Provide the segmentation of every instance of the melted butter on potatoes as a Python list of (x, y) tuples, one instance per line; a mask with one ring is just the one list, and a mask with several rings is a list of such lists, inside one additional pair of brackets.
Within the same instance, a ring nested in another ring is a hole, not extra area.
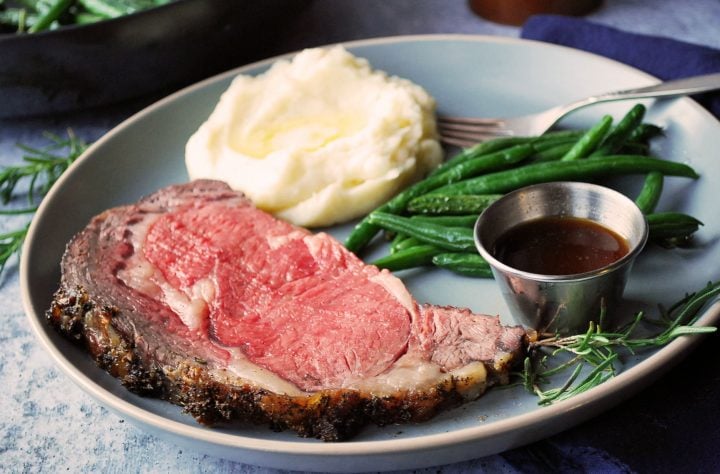
[(372, 70), (366, 60), (355, 57), (341, 47), (308, 49), (295, 56), (292, 61), (278, 61), (266, 72), (257, 76), (238, 76), (222, 97), (209, 118), (190, 139), (186, 148), (186, 164), (191, 179), (208, 178), (224, 180), (233, 188), (244, 192), (260, 208), (298, 225), (312, 227), (332, 225), (364, 215), (439, 164), (442, 156), (436, 130), (434, 100), (425, 90), (407, 80)]

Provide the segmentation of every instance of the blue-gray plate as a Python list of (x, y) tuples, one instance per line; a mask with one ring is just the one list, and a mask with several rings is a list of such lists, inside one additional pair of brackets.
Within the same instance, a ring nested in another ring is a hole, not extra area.
[[(680, 338), (662, 348), (626, 359), (619, 374), (599, 387), (549, 407), (539, 407), (536, 398), (519, 387), (492, 390), (482, 398), (421, 424), (366, 429), (352, 441), (336, 444), (298, 438), (291, 432), (276, 433), (261, 425), (222, 430), (203, 427), (169, 403), (133, 395), (92, 363), (89, 357), (46, 326), (43, 315), (59, 282), (59, 264), (66, 242), (96, 214), (112, 206), (133, 202), (161, 187), (188, 179), (184, 165), (184, 147), (188, 138), (207, 117), (233, 77), (240, 73), (255, 74), (268, 68), (273, 58), (204, 81), (165, 98), (129, 119), (98, 141), (70, 168), (44, 200), (34, 220), (22, 254), (21, 281), (25, 309), (39, 341), (69, 378), (102, 404), (153, 433), (196, 451), (267, 467), (320, 471), (378, 471), (439, 465), (489, 455), (546, 437), (583, 421), (622, 401), (654, 380), (692, 349), (701, 338)], [(655, 79), (637, 70), (598, 56), (562, 47), (521, 40), (454, 35), (401, 37), (354, 42), (345, 45), (355, 54), (367, 58), (373, 66), (423, 85), (437, 100), (439, 113), (490, 116), (507, 116), (527, 113), (601, 92), (651, 84)], [(720, 123), (690, 98), (648, 103), (647, 120), (665, 127), (666, 137), (656, 140), (653, 150), (660, 157), (692, 164), (702, 176), (699, 180), (669, 178), (658, 210), (686, 211), (705, 222), (693, 248), (671, 250), (648, 248), (636, 262), (625, 297), (636, 306), (670, 303), (720, 277), (720, 269), (707, 263), (720, 261), (720, 222), (717, 218), (715, 183), (720, 183), (720, 166), (716, 150), (720, 149)], [(493, 281), (458, 277), (437, 269), (400, 274), (418, 301), (469, 307), (478, 312), (500, 315), (506, 323), (513, 323)], [(619, 118), (632, 104), (618, 103), (588, 108), (565, 119), (560, 125), (568, 127), (588, 126), (607, 112)], [(699, 324), (715, 325), (720, 317), (720, 302), (705, 309)], [(330, 230), (340, 238), (346, 234), (348, 225)], [(622, 180), (617, 185), (632, 191), (636, 183)]]

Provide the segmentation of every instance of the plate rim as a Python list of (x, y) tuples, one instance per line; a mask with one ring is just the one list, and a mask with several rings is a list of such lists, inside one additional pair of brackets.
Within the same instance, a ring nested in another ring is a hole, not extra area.
[[(111, 129), (90, 146), (61, 177), (41, 203), (31, 224), (22, 250), (19, 267), (22, 304), (35, 336), (54, 361), (73, 382), (103, 405), (140, 423), (176, 436), (230, 448), (237, 448), (266, 453), (332, 457), (404, 454), (447, 447), (463, 443), (481, 442), (522, 427), (533, 426), (561, 415), (585, 409), (585, 419), (594, 415), (591, 408), (608, 403), (615, 405), (659, 376), (683, 359), (705, 336), (682, 337), (661, 348), (637, 364), (592, 390), (538, 410), (476, 426), (404, 439), (388, 439), (373, 441), (348, 441), (337, 443), (325, 443), (299, 438), (293, 441), (278, 441), (208, 430), (201, 426), (191, 426), (148, 411), (109, 392), (73, 364), (48, 337), (42, 314), (35, 314), (30, 296), (28, 262), (34, 241), (38, 238), (36, 228), (45, 211), (46, 205), (68, 177), (87, 160), (92, 159), (96, 150), (137, 121), (183, 96), (256, 68), (267, 66), (278, 60), (291, 57), (302, 50), (296, 50), (237, 67), (194, 83), (158, 100), (127, 118)], [(616, 67), (620, 67), (653, 81), (658, 78), (633, 67), (603, 56), (566, 46), (519, 38), (471, 34), (422, 34), (391, 36), (325, 44), (316, 47), (343, 46), (347, 48), (424, 41), (451, 41), (526, 44), (545, 49), (560, 49), (579, 56), (588, 56)], [(698, 321), (697, 325), (710, 325), (720, 320), (720, 301), (715, 301)], [(717, 122), (714, 116), (691, 98), (681, 98), (710, 120)], [(577, 419), (568, 426), (577, 425), (581, 420)], [(546, 432), (535, 439), (551, 435)]]

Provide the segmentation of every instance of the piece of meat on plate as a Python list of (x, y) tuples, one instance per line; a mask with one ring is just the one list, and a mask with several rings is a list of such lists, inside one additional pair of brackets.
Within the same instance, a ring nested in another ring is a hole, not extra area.
[(88, 349), (98, 364), (134, 392), (168, 399), (205, 424), (239, 421), (261, 423), (329, 441), (351, 438), (366, 423), (386, 424), (427, 420), (441, 410), (478, 397), (490, 386), (507, 382), (509, 369), (522, 356), (526, 334), (521, 327), (503, 327), (496, 317), (474, 314), (466, 309), (417, 304), (399, 278), (364, 263), (326, 233), (315, 234), (279, 220), (255, 208), (242, 194), (232, 191), (222, 182), (206, 180), (166, 187), (132, 205), (113, 208), (95, 217), (68, 245), (61, 264), (62, 280), (47, 316), (53, 326)]

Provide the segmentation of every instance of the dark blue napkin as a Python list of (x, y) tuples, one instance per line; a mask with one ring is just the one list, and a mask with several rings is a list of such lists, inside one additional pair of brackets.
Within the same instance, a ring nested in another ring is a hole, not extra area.
[[(572, 47), (607, 57), (634, 67), (664, 80), (668, 80), (704, 74), (720, 72), (720, 51), (709, 47), (676, 40), (669, 38), (631, 33), (578, 18), (553, 15), (537, 15), (530, 18), (522, 27), (522, 38), (537, 40)], [(720, 119), (720, 93), (712, 92), (693, 97), (716, 116)]]

